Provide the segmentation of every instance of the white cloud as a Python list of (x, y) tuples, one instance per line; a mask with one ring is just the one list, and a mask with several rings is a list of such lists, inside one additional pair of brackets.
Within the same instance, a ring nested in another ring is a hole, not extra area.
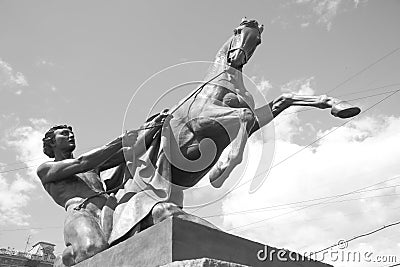
[(12, 67), (6, 62), (4, 61), (0, 58), (0, 91), (3, 87), (7, 88), (11, 88), (13, 89), (17, 88), (16, 94), (21, 94), (21, 88), (23, 87), (27, 87), (28, 83), (25, 77), (22, 73), (14, 71)]
[[(38, 165), (40, 163), (46, 160), (49, 160), (47, 156), (43, 154), (42, 149), (42, 139), (45, 133), (50, 127), (50, 123), (44, 119), (29, 119), (29, 125), (25, 125), (19, 126), (15, 128), (7, 134), (6, 139), (6, 144), (16, 150), (17, 154), (17, 160), (20, 161), (25, 162), (25, 165), (30, 166)], [(27, 171), (28, 174), (33, 180), (38, 181), (38, 179), (36, 176), (36, 168), (28, 168)]]
[(332, 21), (337, 14), (339, 6), (342, 1), (343, 0), (323, 0), (321, 1), (314, 1), (315, 7), (314, 5), (313, 10), (318, 17), (318, 21), (316, 22), (320, 23), (325, 24), (327, 28), (327, 30), (330, 30), (332, 26)]
[[(246, 187), (236, 190), (225, 199), (222, 208), (224, 213), (264, 207), (345, 193), (377, 183), (400, 175), (400, 166), (398, 162), (400, 155), (400, 117), (360, 117), (342, 127), (319, 141), (317, 147), (309, 148), (292, 143), (290, 139), (281, 138), (276, 141), (275, 163), (300, 150), (304, 150), (272, 170), (265, 184), (255, 194), (249, 194)], [(335, 203), (327, 203), (300, 210), (302, 206), (318, 203), (324, 200), (267, 209), (262, 212), (255, 212), (238, 215), (224, 216), (224, 230), (239, 227), (231, 232), (277, 247), (282, 247), (299, 252), (314, 251), (332, 245), (340, 239), (344, 239), (373, 230), (391, 222), (397, 221), (400, 208), (399, 187), (389, 187), (384, 189), (361, 193), (334, 199)], [(349, 251), (370, 251), (377, 255), (397, 255), (396, 246), (398, 242), (393, 234), (396, 229), (388, 229), (377, 234), (349, 243)], [(336, 266), (365, 266), (365, 262), (361, 263), (330, 262)], [(391, 186), (400, 184), (400, 178), (379, 185), (379, 187)], [(240, 227), (263, 219), (264, 222), (244, 227)], [(333, 129), (318, 132), (318, 136), (324, 135)], [(289, 130), (294, 125), (288, 123)]]
[[(279, 116), (279, 120), (275, 125), (276, 138), (287, 141), (292, 141), (294, 137), (300, 134), (303, 130), (302, 126), (301, 126), (297, 111), (303, 108), (294, 106), (286, 110)], [(304, 95), (313, 95), (315, 91), (313, 90), (314, 84), (314, 76), (309, 78), (296, 80), (289, 82), (285, 84), (281, 87), (282, 92), (289, 93)]]
[[(265, 79), (263, 76), (260, 81), (256, 83), (257, 88), (264, 96), (268, 94), (269, 92), (273, 87), (270, 81)], [(257, 80), (255, 79), (257, 78), (253, 77), (253, 81)]]
[(33, 191), (37, 186), (39, 180), (36, 175), (36, 166), (47, 158), (42, 152), (42, 138), (44, 133), (49, 127), (49, 123), (43, 119), (30, 119), (28, 125), (20, 125), (20, 121), (16, 117), (17, 124), (9, 129), (3, 138), (2, 143), (9, 148), (16, 150), (16, 160), (19, 161), (28, 168), (17, 171), (13, 171), (7, 172), (7, 165), (2, 165), (2, 170), (6, 171), (0, 177), (0, 225), (12, 224), (17, 225), (28, 225), (29, 213), (23, 210), (29, 203)]
[(309, 22), (304, 22), (306, 23), (301, 23), (301, 27), (304, 28), (308, 27), (310, 24)]
[(35, 187), (32, 183), (23, 178), (19, 174), (15, 174), (12, 181), (8, 182), (10, 179), (0, 176), (0, 225), (12, 224), (21, 225), (27, 225), (27, 220), (30, 216), (26, 212), (22, 211), (22, 208), (26, 207), (30, 198), (28, 193)]
[[(359, 0), (350, 1), (334, 0), (296, 0), (295, 4), (309, 7), (311, 11), (315, 18), (316, 23), (324, 25), (328, 31), (332, 28), (333, 21), (338, 14), (344, 12), (349, 8), (345, 8), (350, 2), (355, 4), (350, 8), (358, 8), (361, 1)], [(309, 26), (310, 22), (309, 20), (314, 20), (314, 18), (307, 16), (303, 16), (303, 18), (308, 17), (307, 21), (305, 21), (300, 24), (302, 28)], [(367, 0), (361, 2), (366, 4)]]
[(56, 65), (52, 62), (44, 59), (39, 59), (41, 60), (37, 60), (36, 65), (39, 66), (46, 66), (53, 67)]

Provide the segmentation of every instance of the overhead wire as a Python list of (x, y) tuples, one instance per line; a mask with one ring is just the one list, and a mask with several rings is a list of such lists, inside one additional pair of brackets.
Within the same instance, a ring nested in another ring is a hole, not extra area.
[[(346, 240), (342, 240), (343, 242), (343, 243), (347, 244), (350, 242), (360, 238), (374, 234), (383, 230), (387, 228), (392, 227), (398, 225), (400, 225), (400, 221), (396, 221), (387, 225), (385, 225), (379, 228), (363, 234), (358, 235)], [(322, 252), (340, 245), (341, 244), (337, 243), (330, 246), (315, 252), (313, 253), (317, 254)]]
[[(394, 54), (400, 50), (400, 47), (397, 47), (376, 60), (363, 68), (357, 72), (347, 78), (332, 88), (325, 92), (325, 94), (328, 94), (332, 92), (341, 86), (345, 84), (364, 72), (390, 56)], [(295, 113), (299, 112), (302, 112), (307, 110), (311, 110), (308, 108), (304, 108), (299, 110)]]
[[(397, 176), (387, 179), (371, 185), (354, 190), (346, 193), (340, 194), (329, 199), (325, 201), (320, 202), (311, 204), (291, 211), (271, 217), (243, 225), (226, 230), (228, 231), (235, 230), (241, 228), (252, 225), (257, 224), (261, 222), (267, 221), (272, 219), (293, 213), (310, 208), (316, 206), (324, 204), (330, 200), (340, 198), (345, 196), (350, 195), (355, 193), (375, 186), (381, 184), (400, 178), (398, 174)], [(259, 227), (253, 227), (249, 229), (257, 228)]]
[[(280, 209), (283, 207), (291, 208), (290, 206), (307, 203), (311, 202), (326, 199), (330, 199), (339, 196), (343, 195), (341, 194), (335, 194), (337, 195), (332, 195), (330, 196), (311, 199), (293, 202), (282, 204), (275, 205), (262, 207), (261, 208), (249, 209), (238, 211), (237, 211), (226, 213), (214, 214), (216, 215), (203, 216), (204, 219), (218, 217), (229, 215), (233, 215), (249, 213), (258, 212), (262, 212), (266, 210), (275, 210)], [(354, 193), (354, 194), (358, 194), (367, 193), (375, 191), (380, 190), (391, 188), (398, 187), (400, 186), (400, 183), (395, 185), (388, 186), (355, 192)], [(359, 198), (355, 199), (350, 199), (353, 200), (364, 199), (362, 198)], [(332, 203), (336, 203), (341, 201), (336, 201), (334, 202), (329, 202)], [(399, 174), (396, 179), (400, 178)], [(344, 201), (349, 201), (347, 200), (341, 200)]]
[[(36, 157), (38, 158), (29, 159), (22, 161), (17, 161), (9, 163), (0, 163), (0, 168), (2, 168), (10, 166), (23, 164), (34, 161), (38, 160), (42, 160), (44, 158), (42, 157)], [(89, 150), (99, 147), (97, 146), (93, 146), (85, 149), (79, 149), (76, 151), (83, 150)]]
[(45, 227), (36, 227), (22, 228), (6, 229), (0, 229), (0, 232), (8, 232), (17, 231), (32, 230), (36, 230), (53, 229), (59, 229), (64, 227), (60, 226), (62, 227), (58, 226), (49, 226)]
[[(0, 174), (4, 173), (8, 173), (10, 172), (22, 170), (31, 168), (38, 167), (41, 163), (40, 164), (30, 165), (16, 168), (5, 170), (0, 171)], [(13, 163), (0, 165), (0, 168), (4, 168), (4, 167), (16, 165), (23, 164), (34, 161), (42, 159), (43, 158), (34, 158), (36, 159), (32, 159), (24, 161), (15, 162)], [(94, 146), (87, 148), (87, 150), (90, 150), (95, 148), (98, 146)], [(82, 148), (81, 150), (83, 150)]]
[(352, 95), (357, 94), (363, 93), (365, 92), (376, 91), (376, 90), (385, 88), (399, 86), (400, 84), (400, 83), (393, 83), (391, 84), (385, 85), (377, 87), (370, 88), (366, 89), (359, 90), (354, 92), (347, 93), (336, 96), (334, 97), (340, 97)]
[(396, 263), (392, 265), (385, 265), (381, 267), (393, 267), (400, 266), (400, 263)]
[(385, 59), (390, 56), (394, 54), (400, 50), (400, 47), (397, 47), (376, 60), (359, 71), (355, 73), (329, 90), (325, 93), (327, 94), (335, 90), (341, 86), (345, 84), (359, 75), (377, 64)]
[[(266, 208), (262, 210), (251, 210), (239, 212), (234, 212), (221, 215), (219, 214), (217, 215), (205, 216), (201, 218), (205, 219), (217, 217), (233, 215), (238, 215), (252, 213), (281, 210), (294, 208), (290, 206), (284, 207), (286, 206), (282, 207), (270, 208)], [(324, 202), (324, 204), (332, 204), (348, 202), (358, 200), (363, 200), (376, 198), (389, 197), (396, 196), (400, 196), (400, 194), (383, 194), (385, 195), (381, 195), (364, 197), (355, 198), (332, 201)], [(302, 207), (307, 207), (307, 205), (297, 205), (293, 207), (295, 208)]]

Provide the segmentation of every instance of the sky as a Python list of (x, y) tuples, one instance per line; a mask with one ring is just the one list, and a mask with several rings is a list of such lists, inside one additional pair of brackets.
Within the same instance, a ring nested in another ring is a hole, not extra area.
[[(284, 92), (303, 94), (328, 94), (351, 102), (365, 111), (350, 121), (332, 117), (327, 110), (306, 110), (291, 108), (276, 118), (269, 128), (274, 130), (274, 139), (262, 140), (259, 134), (249, 139), (244, 162), (228, 179), (227, 186), (211, 190), (206, 180), (201, 181), (199, 190), (189, 190), (185, 195), (188, 206), (213, 202), (205, 207), (185, 209), (207, 219), (224, 231), (273, 246), (303, 253), (315, 251), (400, 220), (400, 166), (397, 161), (400, 157), (400, 110), (397, 105), (400, 95), (393, 92), (400, 88), (400, 68), (399, 1), (292, 0), (255, 2), (229, 1), (149, 1), (137, 3), (129, 1), (43, 1), (2, 1), (0, 5), (0, 245), (22, 251), (40, 240), (56, 244), (56, 254), (64, 249), (62, 229), (65, 212), (47, 195), (35, 173), (36, 167), (47, 159), (41, 150), (41, 139), (48, 128), (55, 124), (69, 124), (73, 126), (77, 142), (75, 156), (106, 143), (122, 133), (123, 129), (139, 127), (149, 114), (174, 105), (194, 88), (189, 86), (178, 89), (175, 95), (167, 90), (183, 81), (198, 81), (204, 78), (207, 63), (187, 63), (213, 60), (215, 54), (244, 16), (254, 19), (265, 25), (261, 44), (243, 70), (249, 87), (254, 86), (269, 102)], [(400, 263), (400, 226), (394, 226), (348, 243), (347, 251), (372, 252), (374, 256), (397, 255)], [(254, 176), (255, 171), (263, 173), (264, 184), (251, 194), (247, 183), (233, 190), (235, 182), (243, 183)], [(384, 266), (390, 263), (364, 262), (335, 262), (330, 258), (323, 260), (339, 266)]]

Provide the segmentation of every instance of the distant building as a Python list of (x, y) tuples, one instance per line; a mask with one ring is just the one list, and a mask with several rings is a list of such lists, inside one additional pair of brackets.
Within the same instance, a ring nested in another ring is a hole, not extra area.
[(22, 266), (37, 267), (52, 267), (55, 260), (54, 249), (55, 245), (47, 242), (39, 242), (32, 246), (32, 248), (27, 252), (21, 252), (11, 249), (0, 248), (0, 267), (18, 267)]

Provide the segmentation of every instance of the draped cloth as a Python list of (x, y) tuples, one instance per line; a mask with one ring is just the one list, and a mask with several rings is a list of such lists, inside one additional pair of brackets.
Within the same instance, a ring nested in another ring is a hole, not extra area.
[[(140, 223), (151, 211), (154, 206), (158, 203), (168, 201), (171, 196), (171, 165), (163, 149), (168, 143), (171, 135), (169, 123), (167, 127), (158, 126), (159, 128), (153, 137), (152, 142), (145, 155), (141, 158), (145, 163), (143, 167), (136, 170), (125, 184), (124, 188), (119, 190), (116, 196), (118, 201), (118, 205), (115, 210), (113, 216), (113, 228), (108, 243), (111, 245), (126, 234), (131, 230), (138, 231), (140, 227)], [(180, 207), (183, 203), (177, 203)]]

